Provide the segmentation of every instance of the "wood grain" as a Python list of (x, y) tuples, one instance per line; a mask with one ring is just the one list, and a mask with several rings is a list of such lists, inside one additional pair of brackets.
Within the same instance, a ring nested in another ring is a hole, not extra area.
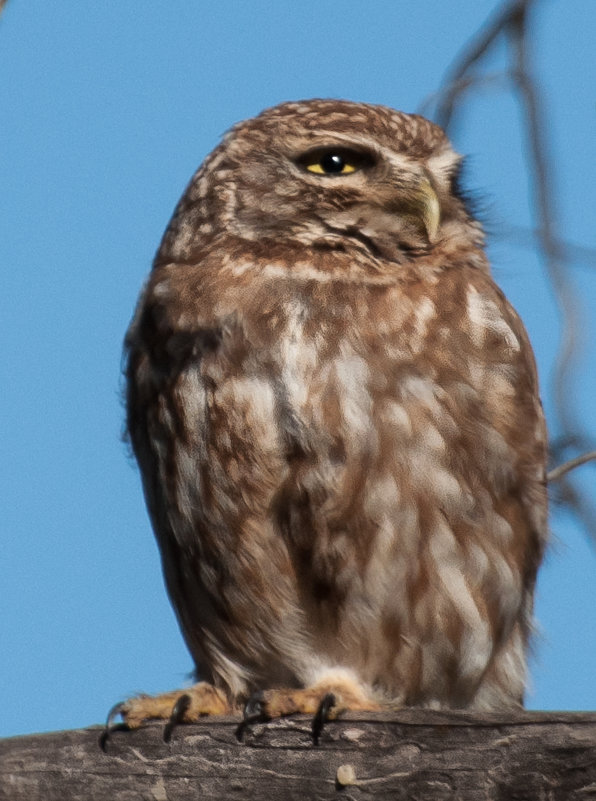
[(251, 727), (240, 744), (235, 737), (237, 721), (227, 718), (210, 719), (197, 725), (179, 727), (168, 744), (163, 741), (163, 726), (151, 725), (136, 731), (115, 731), (103, 752), (99, 746), (100, 727), (13, 738), (0, 741), (0, 799), (8, 801), (74, 801), (94, 799), (181, 801), (188, 799), (400, 799), (434, 801), (440, 799), (514, 801), (588, 801), (596, 798), (596, 713), (527, 713), (484, 716), (411, 710), (394, 713), (349, 715), (326, 725), (319, 748), (312, 745), (309, 718), (295, 717)]

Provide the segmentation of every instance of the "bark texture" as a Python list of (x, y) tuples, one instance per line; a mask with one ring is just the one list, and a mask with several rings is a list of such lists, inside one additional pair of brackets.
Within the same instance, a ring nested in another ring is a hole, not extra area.
[(163, 726), (151, 725), (136, 731), (115, 731), (103, 752), (99, 746), (99, 727), (0, 740), (0, 799), (8, 801), (82, 801), (110, 799), (164, 801), (185, 801), (189, 799), (384, 799), (481, 801), (588, 801), (596, 798), (596, 713), (527, 713), (484, 716), (403, 709), (395, 713), (347, 715), (326, 725), (317, 748), (312, 743), (310, 721), (302, 716), (248, 727), (240, 744), (235, 736), (238, 721), (222, 718), (176, 729), (169, 744), (163, 741)]

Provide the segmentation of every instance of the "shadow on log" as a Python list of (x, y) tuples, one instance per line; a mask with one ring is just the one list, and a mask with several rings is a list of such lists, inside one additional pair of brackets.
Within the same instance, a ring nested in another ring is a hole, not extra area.
[(0, 741), (0, 799), (8, 801), (88, 801), (148, 799), (152, 801), (185, 801), (189, 799), (347, 799), (470, 800), (586, 801), (596, 798), (596, 713), (530, 713), (477, 715), (411, 710), (390, 713), (350, 714), (326, 725), (318, 748), (312, 744), (310, 719), (295, 717), (247, 728), (242, 744), (236, 738), (237, 719), (219, 718), (176, 729), (169, 744), (163, 741), (163, 726), (153, 724), (135, 732), (115, 731), (104, 752), (99, 748), (100, 727), (20, 737)]

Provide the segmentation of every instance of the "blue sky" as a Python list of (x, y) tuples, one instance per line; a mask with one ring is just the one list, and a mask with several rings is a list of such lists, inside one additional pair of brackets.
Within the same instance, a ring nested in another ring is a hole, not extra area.
[[(384, 104), (413, 112), (437, 87), (454, 53), (496, 5), (492, 0), (378, 0), (271, 2), (265, 0), (89, 3), (9, 0), (0, 22), (0, 240), (2, 357), (0, 361), (1, 521), (0, 594), (0, 735), (77, 727), (102, 722), (110, 705), (135, 691), (156, 692), (182, 685), (192, 667), (164, 590), (158, 556), (142, 499), (139, 476), (120, 439), (123, 414), (120, 398), (121, 343), (139, 291), (173, 207), (195, 168), (231, 124), (281, 100), (331, 96)], [(560, 333), (551, 295), (534, 251), (516, 246), (505, 235), (510, 226), (533, 226), (518, 109), (510, 94), (491, 90), (476, 96), (455, 136), (456, 148), (470, 156), (467, 182), (485, 196), (495, 276), (525, 320), (536, 351), (549, 416), (548, 381)], [(557, 174), (557, 201), (565, 237), (578, 245), (595, 248), (596, 10), (593, 0), (573, 0), (568, 3), (543, 2), (531, 42), (549, 111), (549, 130)], [(536, 609), (542, 633), (536, 643), (530, 708), (596, 709), (596, 552), (568, 515), (553, 514), (555, 540), (540, 576)], [(596, 431), (596, 266), (577, 263), (570, 272), (583, 304), (584, 349), (578, 382), (568, 388), (575, 407), (591, 431)], [(596, 467), (585, 466), (580, 475), (585, 487), (595, 486)], [(504, 65), (505, 47), (499, 47), (487, 68), (494, 72)]]

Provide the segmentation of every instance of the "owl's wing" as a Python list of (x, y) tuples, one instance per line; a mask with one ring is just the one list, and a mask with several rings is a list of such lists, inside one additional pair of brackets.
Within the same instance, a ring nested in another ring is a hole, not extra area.
[[(271, 333), (250, 324), (237, 298), (218, 300), (195, 275), (194, 292), (175, 283), (189, 277), (173, 270), (169, 276), (161, 271), (151, 279), (127, 338), (128, 362), (128, 431), (141, 471), (146, 499), (161, 552), (167, 587), (190, 651), (204, 678), (225, 683), (235, 694), (256, 681), (263, 671), (281, 683), (296, 683), (288, 664), (299, 661), (300, 633), (304, 627), (293, 584), (293, 567), (271, 512), (291, 468), (287, 442), (280, 424), (280, 380), (274, 361)], [(203, 297), (197, 299), (197, 287), (202, 287)]]

